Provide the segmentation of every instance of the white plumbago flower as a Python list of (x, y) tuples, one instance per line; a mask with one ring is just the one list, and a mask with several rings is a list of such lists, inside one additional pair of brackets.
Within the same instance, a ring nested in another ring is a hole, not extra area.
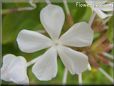
[(85, 0), (88, 5), (90, 5), (90, 7), (91, 7), (93, 11), (95, 11), (98, 16), (103, 19), (112, 15), (112, 14), (113, 13), (109, 14), (105, 12), (112, 12), (113, 10), (113, 3), (107, 3), (107, 0)]
[(29, 82), (29, 80), (27, 74), (27, 63), (25, 59), (23, 59), (25, 58), (21, 56), (17, 56), (17, 57), (11, 54), (8, 54), (4, 56), (3, 59), (3, 64), (1, 68), (1, 80), (13, 82), (17, 84), (28, 84)]
[(62, 8), (56, 5), (49, 4), (51, 5), (48, 5), (44, 8), (41, 10), (40, 17), (41, 22), (45, 29), (48, 33), (51, 38), (51, 39), (37, 32), (32, 31), (28, 30), (23, 30), (19, 33), (17, 38), (17, 42), (21, 51), (28, 53), (32, 53), (46, 48), (49, 48), (42, 56), (38, 57), (38, 58), (35, 64), (32, 69), (32, 71), (39, 80), (50, 80), (56, 76), (57, 74), (57, 52), (60, 57), (62, 61), (65, 66), (71, 73), (72, 74), (79, 74), (83, 72), (83, 71), (87, 69), (89, 63), (88, 62), (88, 57), (84, 54), (80, 52), (74, 50), (69, 47), (82, 47), (89, 46), (92, 44), (93, 36), (93, 32), (89, 25), (87, 23), (83, 22), (78, 23), (73, 25), (68, 31), (61, 36), (60, 36), (62, 28), (63, 25), (65, 20), (65, 16), (63, 11)]

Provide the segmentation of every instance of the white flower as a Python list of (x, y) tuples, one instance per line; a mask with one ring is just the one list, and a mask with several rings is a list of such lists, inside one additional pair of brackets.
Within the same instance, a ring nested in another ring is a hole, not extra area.
[(91, 7), (93, 11), (95, 11), (98, 16), (103, 19), (112, 15), (112, 13), (111, 14), (111, 15), (107, 13), (104, 12), (111, 12), (113, 11), (113, 3), (109, 3), (108, 5), (107, 0), (85, 0), (88, 5), (90, 5), (90, 7)]
[(22, 51), (28, 53), (32, 53), (41, 50), (45, 48), (49, 48), (42, 56), (38, 57), (38, 58), (35, 64), (32, 69), (32, 71), (39, 80), (50, 80), (56, 76), (57, 74), (57, 52), (60, 57), (62, 61), (65, 66), (71, 73), (72, 74), (79, 74), (88, 68), (88, 57), (84, 54), (80, 52), (74, 50), (68, 47), (81, 47), (90, 46), (92, 42), (93, 38), (93, 32), (89, 25), (87, 23), (83, 22), (78, 23), (73, 25), (69, 30), (60, 37), (61, 32), (63, 24), (64, 24), (65, 16), (63, 11), (61, 7), (54, 5), (47, 5), (46, 7), (41, 10), (40, 17), (41, 22), (45, 29), (48, 33), (51, 38), (51, 39), (37, 32), (26, 30), (22, 30), (18, 35), (17, 40), (19, 47)]
[(3, 66), (1, 68), (1, 80), (3, 80), (13, 82), (17, 84), (28, 84), (29, 82), (29, 80), (27, 74), (27, 68), (26, 64), (27, 64), (25, 59), (21, 56), (19, 56), (17, 57), (11, 54), (8, 54), (4, 56), (3, 59)]

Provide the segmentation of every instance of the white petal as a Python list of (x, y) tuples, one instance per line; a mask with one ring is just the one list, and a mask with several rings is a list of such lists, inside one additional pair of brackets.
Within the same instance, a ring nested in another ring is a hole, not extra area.
[(44, 54), (40, 57), (38, 57), (38, 60), (35, 64), (32, 69), (32, 71), (39, 80), (41, 80), (45, 81), (50, 80), (56, 76), (57, 74), (57, 52), (56, 51), (53, 47), (51, 48)]
[(3, 66), (6, 67), (10, 64), (15, 60), (16, 56), (12, 54), (8, 54), (4, 56), (3, 59)]
[(99, 17), (103, 19), (107, 17), (108, 17), (108, 15), (99, 9), (95, 8), (94, 10)]
[(27, 74), (27, 63), (25, 59), (23, 57), (19, 56), (17, 57), (11, 54), (8, 54), (4, 56), (3, 59), (3, 65), (1, 69), (1, 79), (7, 81), (11, 81), (17, 84), (28, 84), (29, 82), (29, 80)]
[(50, 47), (52, 45), (52, 41), (47, 37), (37, 32), (28, 30), (23, 30), (18, 34), (17, 41), (18, 45), (21, 51), (28, 53), (30, 53), (40, 50)]
[(72, 73), (70, 74), (80, 74), (81, 73), (88, 68), (88, 57), (84, 54), (80, 52), (75, 51), (67, 47), (63, 46), (58, 46), (58, 52), (61, 59), (66, 68)]
[(92, 28), (90, 28), (89, 24), (88, 24), (84, 22), (80, 22), (80, 23), (75, 24), (65, 33), (60, 37), (60, 40), (64, 45), (76, 47), (82, 47), (91, 45), (91, 44), (93, 40), (93, 32)]
[(58, 39), (58, 38), (60, 35), (62, 27), (64, 23), (65, 18), (64, 13), (61, 7), (56, 5), (51, 5), (53, 4), (49, 5), (48, 5), (44, 8), (42, 10), (40, 14), (40, 16), (41, 22), (48, 33), (52, 39)]
[[(11, 54), (8, 54), (3, 57), (3, 65), (1, 69), (1, 79), (6, 81), (10, 81), (10, 78), (7, 76), (7, 73), (9, 71), (8, 68), (10, 68), (12, 64), (10, 64), (14, 62), (15, 59), (15, 56)], [(7, 71), (8, 70), (8, 71)]]
[(92, 4), (97, 5), (101, 5), (106, 3), (108, 1), (106, 0), (85, 0), (87, 4), (89, 4), (94, 5)]
[(113, 11), (113, 4), (112, 3), (110, 4), (105, 4), (98, 8), (101, 10), (104, 11)]

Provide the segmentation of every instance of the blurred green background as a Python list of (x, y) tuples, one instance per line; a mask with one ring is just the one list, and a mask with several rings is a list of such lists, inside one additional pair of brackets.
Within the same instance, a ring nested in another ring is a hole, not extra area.
[[(44, 29), (40, 22), (40, 18), (39, 16), (41, 9), (47, 5), (46, 3), (37, 3), (37, 8), (33, 10), (29, 11), (14, 12), (5, 14), (6, 15), (2, 15), (2, 48), (3, 46), (2, 55), (4, 55), (10, 53), (11, 53), (18, 56), (24, 56), (28, 62), (29, 61), (32, 60), (32, 59), (37, 57), (42, 54), (46, 51), (46, 50), (47, 49), (43, 50), (30, 54), (21, 52), (18, 47), (17, 43), (16, 42), (16, 38), (19, 32), (23, 29), (27, 29), (35, 31), (41, 30), (45, 30)], [(88, 7), (76, 7), (76, 4), (74, 3), (68, 3), (69, 8), (71, 12), (71, 14), (73, 18), (74, 23), (81, 22), (79, 21), (84, 21), (88, 22), (90, 17), (92, 13), (90, 8)], [(100, 72), (94, 69), (91, 70), (93, 71), (85, 71), (83, 74), (83, 83), (86, 84), (111, 84), (111, 82)], [(62, 82), (63, 74), (64, 70), (64, 66), (61, 61), (59, 57), (58, 60), (58, 72), (57, 77), (53, 79), (50, 81), (45, 82), (43, 81), (39, 81), (33, 74), (31, 70), (32, 66), (31, 65), (28, 69), (28, 75), (30, 80), (30, 84), (61, 84)], [(5, 9), (10, 9), (24, 7), (31, 6), (27, 3), (3, 3), (2, 6), (3, 6), (2, 11), (5, 11)], [(68, 74), (67, 84), (78, 84), (78, 77), (79, 76), (75, 75), (74, 76), (69, 73)], [(113, 69), (110, 67), (106, 65), (101, 65), (102, 68), (106, 71), (112, 76), (113, 76)], [(66, 21), (65, 21), (62, 33), (67, 30), (70, 26), (68, 25)], [(112, 27), (110, 27), (111, 29), (109, 29), (108, 34), (109, 32), (108, 38), (112, 41)], [(62, 7), (65, 13), (65, 11), (63, 3), (53, 3)], [(12, 84), (11, 82), (7, 82), (3, 81), (2, 84)], [(99, 33), (95, 33), (95, 37), (97, 37), (97, 34)], [(109, 21), (110, 23), (113, 21)]]

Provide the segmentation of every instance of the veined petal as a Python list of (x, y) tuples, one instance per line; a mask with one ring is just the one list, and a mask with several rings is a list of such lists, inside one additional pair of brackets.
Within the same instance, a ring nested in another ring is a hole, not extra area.
[(52, 5), (47, 5), (46, 7), (41, 10), (40, 17), (41, 22), (48, 33), (52, 39), (58, 39), (60, 35), (62, 27), (64, 23), (65, 17), (64, 13), (61, 7), (56, 5), (54, 5), (50, 4)]
[(57, 74), (57, 52), (56, 51), (53, 47), (49, 49), (46, 53), (39, 57), (38, 58), (37, 62), (35, 64), (32, 69), (32, 71), (36, 77), (40, 80), (41, 80), (45, 81), (50, 80), (56, 76)]
[(28, 30), (23, 30), (18, 34), (17, 41), (18, 45), (21, 51), (28, 53), (30, 53), (40, 50), (50, 47), (52, 45), (52, 41), (47, 37), (37, 32)]
[(105, 4), (98, 8), (101, 10), (104, 11), (113, 11), (113, 3), (109, 4)]
[(101, 10), (97, 8), (94, 9), (94, 10), (99, 17), (103, 19), (109, 16)]
[(80, 22), (80, 23), (75, 24), (65, 33), (60, 37), (60, 40), (64, 45), (76, 47), (81, 47), (90, 46), (92, 44), (93, 38), (93, 31), (91, 27), (89, 26), (90, 25), (84, 22)]
[(81, 73), (88, 68), (88, 57), (84, 54), (73, 50), (67, 47), (63, 46), (59, 46), (57, 47), (59, 55), (62, 61), (65, 66), (71, 73), (72, 74), (80, 74)]
[(18, 84), (29, 84), (29, 80), (27, 74), (27, 63), (25, 59), (21, 56), (19, 56), (17, 57), (11, 54), (8, 54), (4, 56), (3, 59), (3, 65), (1, 69), (1, 79), (6, 81), (10, 81), (15, 83)]

